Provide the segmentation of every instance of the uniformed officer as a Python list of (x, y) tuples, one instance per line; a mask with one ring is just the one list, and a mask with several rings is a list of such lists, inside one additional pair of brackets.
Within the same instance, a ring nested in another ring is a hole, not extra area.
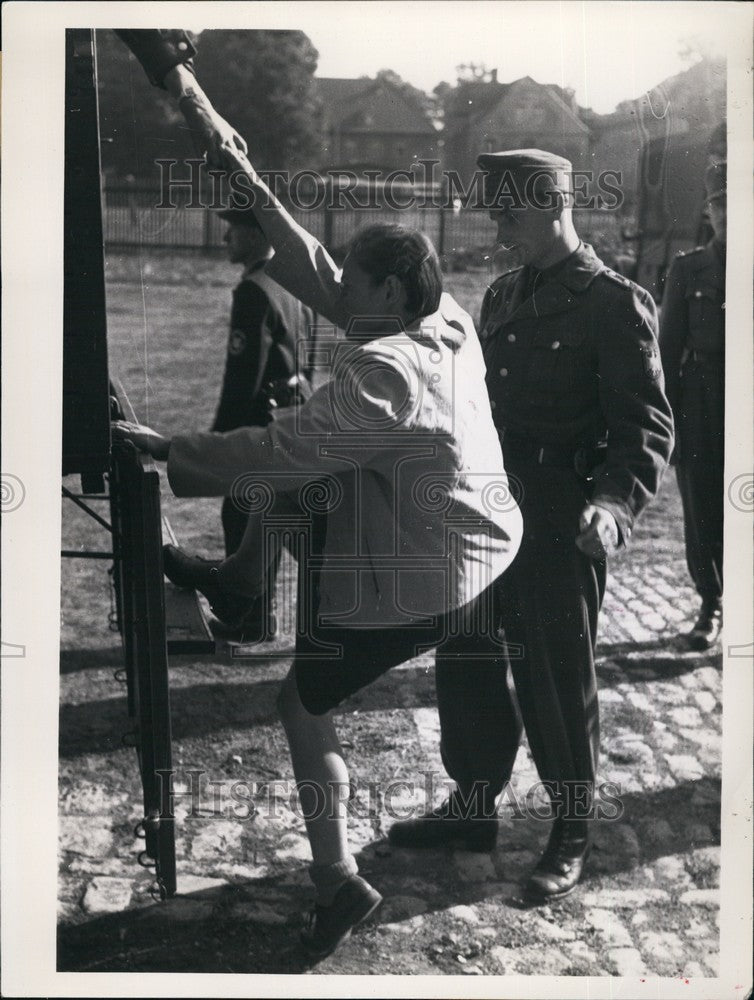
[[(306, 374), (297, 372), (297, 341), (308, 336), (314, 322), (313, 312), (266, 274), (266, 266), (272, 256), (272, 249), (261, 229), (252, 210), (232, 207), (218, 214), (229, 224), (225, 237), (230, 261), (244, 266), (243, 277), (233, 293), (230, 327), (223, 384), (212, 431), (222, 433), (241, 427), (264, 427), (272, 420), (268, 387), (276, 383), (288, 383), (295, 379), (304, 396), (309, 395)], [(269, 568), (266, 600), (251, 605), (242, 632), (247, 641), (273, 635), (277, 629), (274, 614), (274, 594), (279, 555)], [(196, 586), (195, 574), (206, 571), (207, 562), (189, 556), (172, 546), (167, 546), (164, 553), (165, 573), (177, 586)], [(221, 512), (226, 557), (238, 551), (249, 515), (229, 497), (223, 501)]]
[(714, 234), (709, 244), (678, 256), (673, 262), (666, 282), (661, 315), (660, 345), (668, 395), (675, 417), (677, 432), (675, 454), (677, 476), (683, 504), (687, 564), (702, 604), (698, 619), (686, 640), (692, 649), (707, 649), (719, 638), (722, 622), (723, 559), (725, 302), (726, 214), (726, 162), (715, 163), (708, 168), (705, 179), (709, 220)]
[[(523, 542), (511, 568), (493, 585), (509, 647), (516, 697), (538, 772), (550, 794), (555, 818), (548, 846), (527, 886), (530, 896), (540, 900), (562, 897), (577, 885), (589, 850), (593, 791), (599, 744), (598, 706), (594, 657), (598, 615), (605, 587), (607, 554), (629, 540), (636, 518), (657, 491), (672, 448), (673, 420), (665, 394), (656, 335), (656, 311), (652, 297), (641, 287), (609, 270), (576, 233), (569, 204), (571, 163), (541, 150), (519, 150), (479, 156), (478, 164), (485, 173), (485, 197), (502, 246), (516, 251), (521, 265), (503, 274), (489, 287), (482, 303), (480, 330), (487, 367), (487, 385), (508, 472), (517, 483), (524, 522)], [(421, 819), (395, 824), (389, 833), (393, 844), (428, 847), (454, 840), (469, 849), (490, 850), (495, 843), (494, 800), (510, 778), (521, 734), (503, 660), (491, 666), (483, 651), (492, 639), (478, 637), (437, 661), (437, 679), (443, 762), (458, 787), (447, 803)]]

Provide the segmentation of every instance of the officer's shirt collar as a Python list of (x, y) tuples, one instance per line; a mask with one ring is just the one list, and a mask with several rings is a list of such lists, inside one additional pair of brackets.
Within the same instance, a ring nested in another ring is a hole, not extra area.
[(543, 278), (549, 278), (547, 271), (551, 272), (552, 280), (556, 280), (572, 291), (581, 291), (588, 287), (604, 266), (590, 245), (582, 242), (572, 254), (563, 261), (555, 265), (553, 269), (548, 269), (543, 274)]

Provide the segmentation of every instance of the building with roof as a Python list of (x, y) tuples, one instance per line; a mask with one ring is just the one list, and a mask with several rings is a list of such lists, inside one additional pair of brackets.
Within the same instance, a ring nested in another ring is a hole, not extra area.
[(541, 148), (566, 157), (579, 169), (589, 168), (590, 129), (580, 116), (580, 111), (570, 92), (554, 85), (539, 84), (528, 76), (507, 84), (499, 83), (494, 73), (491, 80), (474, 80), (461, 83), (454, 94), (452, 104), (446, 110), (443, 164), (444, 170), (457, 171), (463, 182), (468, 183), (476, 170), (476, 157), (482, 152), (518, 148)]
[(725, 59), (704, 58), (687, 69), (667, 79), (635, 99), (621, 102), (612, 114), (596, 116), (591, 124), (593, 135), (593, 170), (598, 174), (607, 171), (620, 174), (620, 188), (624, 194), (619, 213), (633, 224), (638, 262), (636, 278), (658, 297), (665, 274), (676, 252), (685, 249), (704, 239), (704, 174), (711, 155), (718, 159), (725, 156), (725, 127), (727, 92)]
[(336, 168), (395, 170), (406, 170), (419, 159), (436, 157), (438, 152), (437, 131), (423, 108), (406, 90), (383, 78), (373, 79), (365, 77), (359, 79), (317, 78), (315, 82), (322, 109), (322, 161), (315, 166), (321, 170)]
[[(721, 59), (704, 59), (685, 70), (667, 79), (635, 99), (621, 102), (613, 113), (593, 116), (589, 121), (593, 136), (592, 166), (595, 171), (620, 171), (627, 207), (634, 207), (640, 192), (665, 191), (665, 179), (672, 173), (677, 187), (687, 192), (693, 188), (693, 200), (701, 202), (703, 195), (703, 178), (708, 142), (725, 119), (727, 92), (725, 62)], [(645, 155), (651, 146), (651, 156)]]

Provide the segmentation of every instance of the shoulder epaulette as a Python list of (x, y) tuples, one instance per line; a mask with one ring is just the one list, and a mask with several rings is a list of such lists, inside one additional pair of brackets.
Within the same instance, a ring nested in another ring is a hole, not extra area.
[(524, 269), (524, 265), (519, 265), (519, 266), (512, 268), (500, 275), (500, 277), (507, 277)]
[(627, 288), (633, 287), (631, 280), (608, 267), (604, 267), (600, 274), (620, 285)]
[(511, 269), (499, 275), (492, 281), (488, 287), (494, 292), (497, 286), (504, 281), (514, 275), (523, 270), (523, 265)]

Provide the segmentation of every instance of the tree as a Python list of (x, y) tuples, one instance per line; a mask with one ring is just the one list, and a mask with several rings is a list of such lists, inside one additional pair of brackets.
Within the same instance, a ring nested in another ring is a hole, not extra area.
[(248, 142), (251, 161), (260, 169), (289, 169), (309, 164), (321, 141), (318, 107), (314, 83), (318, 54), (308, 37), (302, 31), (282, 30), (212, 30), (204, 30), (199, 38), (195, 65), (198, 79), (218, 112), (236, 127)]

